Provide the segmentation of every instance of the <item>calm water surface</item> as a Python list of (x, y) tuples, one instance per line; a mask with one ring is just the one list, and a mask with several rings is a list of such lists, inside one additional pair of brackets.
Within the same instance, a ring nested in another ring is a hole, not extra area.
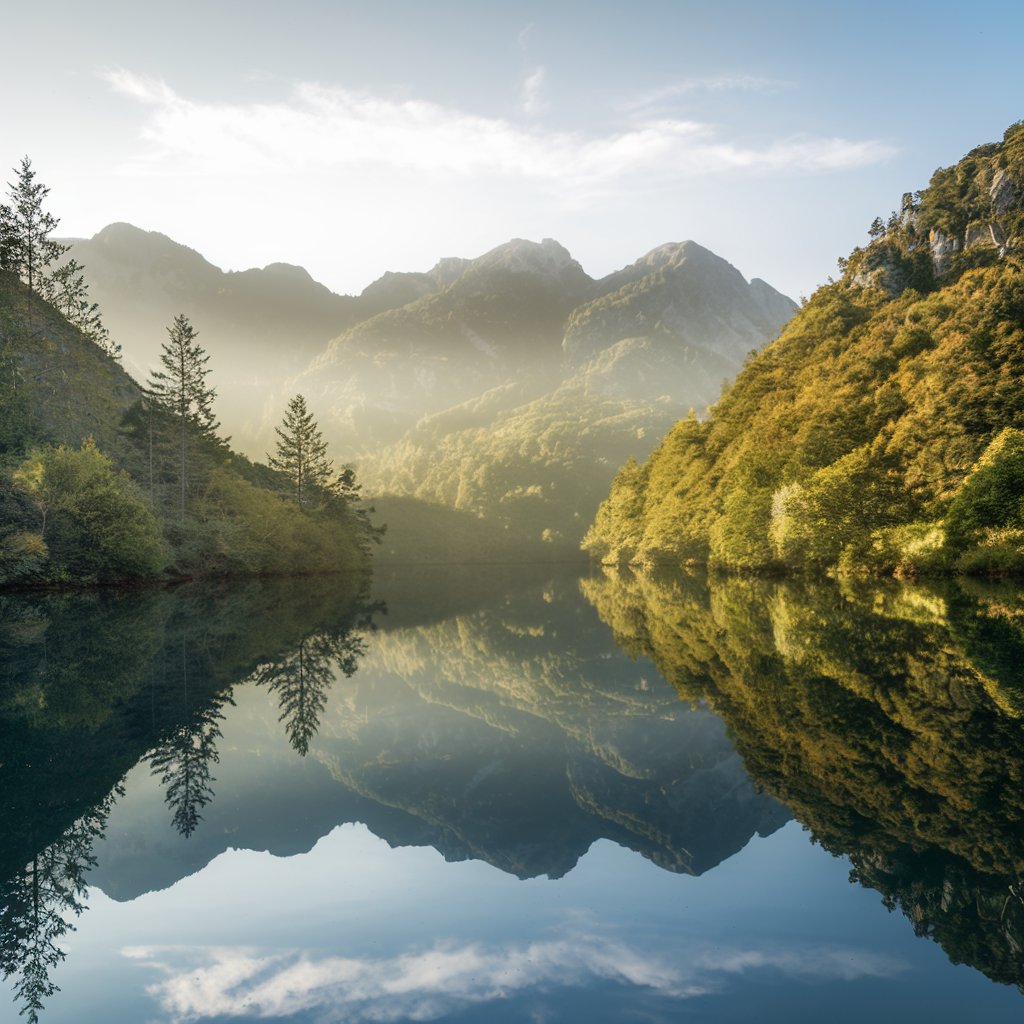
[(5, 827), (0, 837), (0, 1020), (57, 1022), (750, 1021), (1019, 1021), (1024, 1007), (1024, 595), (1014, 587), (861, 585), (629, 576), (527, 568), (381, 573), (368, 590), (352, 580), (310, 581), (52, 598), (0, 596), (0, 759)]

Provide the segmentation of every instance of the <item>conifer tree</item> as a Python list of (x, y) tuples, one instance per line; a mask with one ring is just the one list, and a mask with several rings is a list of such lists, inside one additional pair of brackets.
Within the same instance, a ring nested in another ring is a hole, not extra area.
[(114, 343), (102, 319), (98, 304), (90, 301), (83, 273), (84, 267), (73, 258), (63, 263), (41, 280), (40, 293), (44, 299), (100, 348), (115, 359), (120, 357), (121, 346)]
[(268, 465), (286, 478), (289, 490), (300, 507), (306, 509), (316, 506), (331, 487), (332, 461), (326, 457), (327, 448), (317, 424), (307, 407), (303, 395), (296, 395), (288, 404), (281, 427), (274, 428), (278, 438), (275, 455), (268, 454)]
[(185, 315), (178, 314), (168, 329), (169, 341), (164, 344), (160, 359), (163, 369), (150, 374), (149, 395), (173, 416), (177, 422), (180, 438), (179, 467), (180, 495), (180, 515), (185, 518), (188, 472), (188, 444), (190, 435), (215, 439), (218, 425), (211, 407), (217, 392), (206, 385), (208, 356), (196, 341), (198, 335)]
[(50, 189), (37, 181), (29, 159), (26, 155), (15, 169), (16, 180), (8, 184), (10, 205), (0, 205), (0, 269), (13, 271), (32, 291), (41, 292), (47, 268), (59, 259), (69, 248), (50, 237), (60, 221), (42, 208)]

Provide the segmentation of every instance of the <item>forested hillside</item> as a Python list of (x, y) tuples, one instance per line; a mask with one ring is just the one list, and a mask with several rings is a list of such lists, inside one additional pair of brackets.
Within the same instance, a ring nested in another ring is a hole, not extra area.
[(233, 452), (218, 427), (215, 390), (207, 384), (208, 360), (186, 315), (177, 315), (154, 354), (158, 366), (144, 389), (126, 373), (76, 263), (60, 262), (66, 249), (50, 237), (57, 222), (43, 207), (47, 193), (25, 158), (8, 204), (0, 204), (0, 585), (76, 584), (188, 576), (307, 572), (365, 568), (368, 543), (376, 535), (358, 501), (358, 487), (350, 470), (334, 471), (312, 417), (282, 419), (276, 458), (269, 467), (255, 464)]
[(679, 422), (645, 464), (625, 463), (583, 544), (601, 561), (639, 564), (701, 562), (728, 569), (817, 568), (909, 574), (952, 570), (1019, 571), (1024, 569), (1024, 142), (1024, 124), (1014, 124), (999, 143), (978, 147), (956, 165), (936, 171), (927, 189), (903, 197), (899, 211), (872, 224), (869, 243), (840, 262), (841, 277), (817, 290), (773, 344), (751, 359), (704, 423), (693, 417)]

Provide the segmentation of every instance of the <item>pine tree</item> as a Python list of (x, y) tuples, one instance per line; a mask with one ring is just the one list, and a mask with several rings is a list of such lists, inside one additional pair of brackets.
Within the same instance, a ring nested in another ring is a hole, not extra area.
[(43, 203), (50, 191), (48, 187), (36, 181), (30, 160), (26, 155), (15, 169), (16, 180), (8, 184), (11, 205), (0, 205), (0, 269), (13, 271), (32, 291), (41, 292), (47, 269), (70, 248), (50, 238), (60, 221), (43, 210)]
[(160, 359), (164, 370), (151, 373), (149, 392), (154, 401), (168, 411), (176, 420), (180, 436), (179, 469), (180, 495), (180, 514), (184, 520), (188, 482), (188, 448), (190, 435), (215, 439), (218, 425), (211, 406), (217, 393), (206, 384), (208, 356), (196, 341), (198, 335), (185, 315), (178, 314), (168, 329), (169, 341), (164, 344)]
[(84, 267), (72, 258), (59, 266), (50, 274), (42, 277), (40, 293), (44, 299), (107, 354), (116, 359), (120, 357), (121, 347), (112, 341), (108, 330), (103, 323), (98, 304), (90, 301), (83, 273)]
[(308, 509), (317, 506), (331, 487), (332, 463), (326, 456), (327, 446), (313, 417), (308, 411), (303, 395), (297, 395), (289, 402), (281, 427), (274, 428), (278, 438), (275, 455), (267, 455), (269, 466), (283, 475), (291, 493), (301, 508)]

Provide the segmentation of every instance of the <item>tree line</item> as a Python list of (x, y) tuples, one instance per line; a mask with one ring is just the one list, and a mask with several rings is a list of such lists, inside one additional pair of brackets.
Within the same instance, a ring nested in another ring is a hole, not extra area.
[(4, 356), (11, 365), (7, 423), (0, 424), (0, 462), (11, 464), (0, 490), (0, 584), (33, 579), (64, 582), (157, 576), (166, 571), (185, 575), (311, 571), (364, 564), (370, 543), (381, 535), (359, 502), (359, 486), (350, 466), (335, 470), (316, 420), (300, 394), (290, 400), (265, 466), (232, 452), (214, 411), (216, 392), (209, 384), (209, 356), (198, 342), (198, 332), (184, 313), (174, 316), (159, 356), (159, 365), (119, 423), (113, 451), (102, 451), (90, 437), (71, 448), (66, 437), (46, 437), (26, 426), (32, 414), (17, 391), (18, 375), (10, 339), (32, 342), (48, 332), (42, 301), (114, 361), (120, 356), (85, 285), (82, 265), (65, 257), (70, 247), (51, 238), (60, 221), (43, 208), (48, 192), (25, 156), (8, 186), (8, 202), (0, 205), (0, 269), (21, 283), (11, 300), (22, 312), (15, 330), (8, 315)]

